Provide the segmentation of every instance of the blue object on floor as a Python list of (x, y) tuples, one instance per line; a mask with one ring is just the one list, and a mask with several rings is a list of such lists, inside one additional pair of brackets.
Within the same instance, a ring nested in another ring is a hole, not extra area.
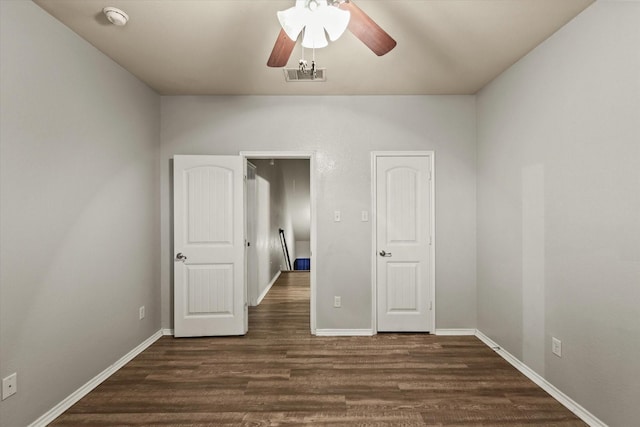
[(310, 270), (310, 259), (308, 258), (297, 258), (294, 262), (294, 270)]

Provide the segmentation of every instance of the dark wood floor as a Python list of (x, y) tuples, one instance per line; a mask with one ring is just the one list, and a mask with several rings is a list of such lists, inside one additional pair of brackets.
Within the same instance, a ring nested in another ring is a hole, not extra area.
[(249, 331), (246, 337), (181, 339), (163, 337), (58, 418), (52, 425), (95, 426), (114, 425), (247, 426), (289, 426), (306, 424), (312, 426), (421, 426), (494, 425), (585, 426), (573, 414), (516, 370), (475, 337), (448, 337), (423, 334), (382, 334), (372, 337), (312, 337), (309, 332), (309, 298), (308, 273), (284, 273), (259, 307), (250, 309)]

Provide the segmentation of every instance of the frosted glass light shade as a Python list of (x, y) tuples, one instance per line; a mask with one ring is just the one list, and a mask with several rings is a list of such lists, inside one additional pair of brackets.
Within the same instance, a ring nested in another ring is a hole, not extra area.
[[(335, 41), (343, 34), (347, 27), (350, 19), (350, 13), (337, 7), (328, 5), (327, 0), (296, 0), (295, 6), (286, 10), (277, 12), (278, 19), (283, 29), (291, 40), (296, 40), (304, 28), (304, 36), (302, 42), (302, 46), (306, 48), (319, 48), (326, 47), (328, 44), (325, 33), (328, 34), (331, 41)], [(312, 8), (308, 7), (310, 2), (314, 3)]]

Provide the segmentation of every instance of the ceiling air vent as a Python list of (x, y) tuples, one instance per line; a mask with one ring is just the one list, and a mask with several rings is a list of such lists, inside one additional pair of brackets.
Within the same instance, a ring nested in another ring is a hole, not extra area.
[(297, 68), (284, 68), (285, 81), (290, 82), (322, 82), (326, 81), (326, 68), (320, 68), (316, 70), (316, 76), (314, 77), (311, 71), (302, 72)]

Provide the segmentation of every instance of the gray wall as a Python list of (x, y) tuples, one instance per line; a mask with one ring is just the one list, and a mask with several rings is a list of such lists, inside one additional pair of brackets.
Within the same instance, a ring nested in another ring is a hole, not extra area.
[(291, 218), (292, 228), (292, 234), (287, 236), (288, 241), (294, 242), (294, 247), (290, 254), (291, 258), (292, 268), (296, 257), (309, 258), (310, 245), (309, 247), (311, 222), (310, 221), (310, 160), (306, 159), (289, 159), (280, 162), (283, 170), (283, 176), (287, 206), (288, 212)]
[[(0, 377), (18, 372), (18, 393), (0, 404), (0, 426), (23, 426), (33, 421), (160, 329), (158, 176), (159, 156), (159, 97), (141, 83), (30, 1), (0, 1), (0, 123), (0, 264)], [(138, 306), (146, 305), (146, 319), (138, 321)]]
[[(317, 284), (317, 328), (371, 329), (371, 222), (360, 222), (360, 211), (370, 209), (370, 152), (376, 150), (434, 150), (436, 154), (436, 258), (437, 328), (476, 328), (475, 207), (476, 201), (475, 96), (267, 97), (186, 97), (161, 97), (161, 203), (163, 328), (172, 326), (171, 231), (170, 159), (176, 154), (236, 154), (240, 151), (289, 150), (314, 150), (317, 154)], [(334, 295), (342, 295), (342, 308), (338, 310), (332, 307)], [(342, 210), (342, 223), (333, 222), (333, 210)]]
[[(606, 423), (615, 426), (637, 425), (640, 414), (640, 315), (640, 99), (640, 2), (597, 2), (481, 91), (477, 98), (478, 118), (478, 328)], [(562, 359), (551, 353), (551, 336), (562, 339)]]

